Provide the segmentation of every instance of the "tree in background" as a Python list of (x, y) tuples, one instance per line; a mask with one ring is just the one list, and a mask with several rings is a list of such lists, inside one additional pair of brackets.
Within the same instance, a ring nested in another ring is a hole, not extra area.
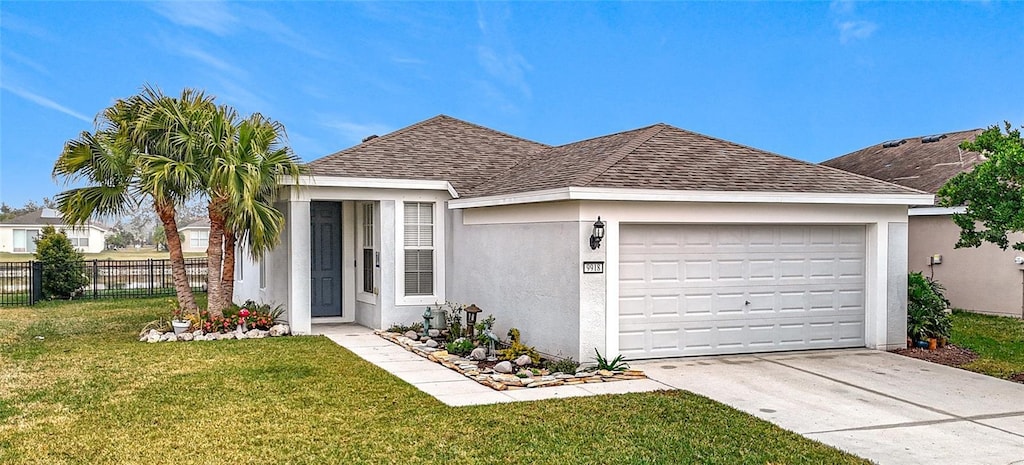
[[(949, 180), (938, 192), (941, 205), (947, 207), (966, 206), (965, 213), (953, 215), (953, 221), (962, 229), (956, 247), (978, 247), (985, 242), (994, 244), (1005, 250), (1011, 245), (1007, 234), (1024, 231), (1024, 142), (1019, 129), (1013, 129), (1010, 123), (1005, 122), (1005, 133), (997, 126), (992, 126), (980, 134), (972, 141), (965, 141), (959, 145), (962, 149), (981, 153), (988, 159), (969, 172), (961, 173)], [(1012, 248), (1024, 251), (1024, 242), (1014, 242)]]
[(36, 240), (36, 247), (35, 258), (42, 263), (42, 294), (45, 299), (65, 299), (72, 298), (78, 290), (88, 284), (88, 279), (84, 273), (82, 264), (83, 260), (82, 254), (77, 251), (63, 232), (57, 232), (53, 226), (48, 225), (41, 230), (41, 234)]
[(44, 208), (56, 208), (56, 203), (48, 197), (44, 197), (41, 204), (31, 200), (27, 201), (24, 206), (19, 208), (11, 206), (0, 201), (0, 221), (5, 221), (22, 215), (31, 212)]

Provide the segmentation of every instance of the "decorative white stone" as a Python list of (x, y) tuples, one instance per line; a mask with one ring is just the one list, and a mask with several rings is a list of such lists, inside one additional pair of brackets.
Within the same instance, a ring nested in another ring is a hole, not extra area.
[(223, 340), (235, 339), (236, 335), (236, 333), (225, 333), (220, 335), (218, 339)]
[(247, 339), (249, 338), (243, 333), (236, 333), (235, 336), (235, 338), (240, 340)]
[(208, 340), (207, 336), (203, 334), (198, 334), (200, 335), (195, 335), (193, 340), (196, 341), (204, 341)]
[(179, 340), (178, 339), (177, 335), (172, 332), (166, 333), (169, 335), (166, 339), (167, 342), (176, 342)]
[(417, 341), (419, 337), (417, 333), (414, 331), (410, 331), (405, 332), (404, 335), (405, 337), (410, 339), (414, 341)]
[(482, 360), (486, 359), (487, 355), (486, 349), (481, 347), (477, 347), (470, 353), (469, 358), (473, 360)]
[(168, 332), (160, 336), (159, 341), (162, 342), (170, 341), (172, 336), (174, 336), (173, 332)]
[(146, 339), (148, 343), (155, 343), (160, 341), (161, 337), (162, 336), (158, 333), (154, 334), (149, 334)]
[(517, 358), (516, 358), (514, 363), (518, 366), (520, 366), (520, 367), (529, 365), (533, 362), (532, 361), (531, 357), (527, 355), (522, 355)]
[(440, 330), (436, 329), (432, 329), (428, 330), (428, 336), (432, 338), (438, 337), (440, 334)]
[(179, 336), (178, 337), (179, 340), (184, 341), (191, 341), (193, 340), (195, 336), (194, 337), (193, 333), (188, 332), (184, 332)]
[(289, 332), (289, 326), (284, 324), (277, 324), (269, 328), (268, 335), (272, 337), (277, 337), (287, 335)]
[(426, 342), (426, 346), (431, 348), (435, 348), (439, 345), (435, 340), (431, 339)]
[(493, 368), (495, 372), (502, 373), (512, 373), (513, 370), (511, 362), (506, 361), (502, 361), (497, 364)]
[(206, 335), (206, 339), (212, 341), (218, 340), (221, 339), (222, 334), (218, 332), (213, 332), (215, 333), (210, 333)]
[(193, 336), (200, 336), (205, 335), (204, 331), (202, 330), (197, 330), (193, 332), (192, 331)]

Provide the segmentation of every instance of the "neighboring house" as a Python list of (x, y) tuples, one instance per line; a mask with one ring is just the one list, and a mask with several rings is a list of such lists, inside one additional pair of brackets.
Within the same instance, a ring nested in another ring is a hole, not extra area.
[(53, 226), (59, 231), (64, 231), (67, 236), (78, 251), (85, 253), (98, 253), (103, 251), (105, 247), (105, 235), (110, 229), (100, 223), (92, 222), (78, 226), (67, 226), (58, 210), (42, 208), (5, 221), (0, 222), (0, 252), (23, 253), (30, 254), (36, 251), (35, 239), (40, 235), (43, 228), (48, 225)]
[[(932, 205), (910, 207), (909, 216), (909, 268), (934, 278), (945, 287), (947, 296), (953, 307), (980, 312), (1021, 317), (1024, 313), (1023, 267), (1015, 261), (1023, 252), (1010, 249), (1004, 251), (994, 245), (987, 243), (978, 248), (954, 248), (961, 230), (951, 220), (952, 213), (962, 212), (964, 208), (944, 208)], [(950, 178), (985, 161), (983, 154), (961, 150), (958, 145), (981, 134), (982, 128), (959, 132), (894, 140), (871, 146), (822, 163), (821, 164), (932, 193), (936, 193)], [(1018, 233), (1010, 242), (1019, 241), (1023, 238)]]
[(210, 229), (210, 223), (208, 218), (202, 218), (186, 223), (185, 226), (177, 228), (182, 238), (182, 251), (187, 253), (194, 252), (206, 253), (208, 249)]
[[(375, 329), (421, 321), (426, 307), (447, 301), (474, 303), (497, 319), (497, 334), (517, 326), (526, 343), (552, 354), (592, 360), (595, 348), (607, 355), (623, 354), (632, 359), (694, 355), (847, 347), (897, 348), (905, 346), (907, 206), (932, 204), (932, 195), (660, 124), (560, 146), (540, 144), (446, 116), (438, 116), (314, 161), (308, 177), (282, 180), (278, 206), (287, 218), (281, 244), (257, 264), (249, 263), (236, 286), (237, 298), (285, 304), (293, 332), (308, 333), (316, 322), (355, 322)], [(591, 245), (599, 217), (604, 232), (598, 248)]]

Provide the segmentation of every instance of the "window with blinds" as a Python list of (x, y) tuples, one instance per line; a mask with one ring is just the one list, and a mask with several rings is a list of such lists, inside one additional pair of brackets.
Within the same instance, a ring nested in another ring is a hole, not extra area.
[(374, 268), (375, 264), (374, 255), (374, 203), (364, 203), (361, 207), (362, 233), (361, 231), (362, 255), (362, 291), (368, 293), (374, 293)]
[(434, 227), (433, 203), (408, 202), (404, 203), (404, 220), (405, 296), (428, 295), (434, 295), (434, 245), (433, 241)]

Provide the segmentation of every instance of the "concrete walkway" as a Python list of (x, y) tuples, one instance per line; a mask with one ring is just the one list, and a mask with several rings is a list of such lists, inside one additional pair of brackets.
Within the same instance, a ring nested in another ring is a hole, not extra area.
[(633, 363), (634, 368), (643, 369), (650, 378), (674, 387), (698, 393), (813, 439), (882, 464), (1024, 464), (1024, 385), (880, 351), (856, 349), (846, 350), (657, 360)]
[(312, 327), (313, 334), (322, 334), (341, 346), (450, 406), (462, 406), (585, 396), (663, 390), (672, 388), (652, 380), (626, 380), (594, 384), (547, 387), (533, 389), (529, 388), (511, 391), (498, 391), (482, 385), (448, 368), (419, 356), (374, 334), (372, 330), (355, 324), (319, 324)]

